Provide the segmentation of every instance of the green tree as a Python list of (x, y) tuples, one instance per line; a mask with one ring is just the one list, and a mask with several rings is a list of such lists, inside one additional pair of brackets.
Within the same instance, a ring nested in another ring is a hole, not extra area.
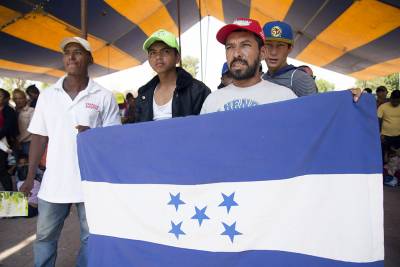
[(2, 82), (2, 88), (10, 92), (13, 90), (17, 88), (24, 89), (27, 85), (27, 81), (23, 79), (19, 78), (13, 78), (3, 77), (5, 78), (1, 78)]
[(35, 85), (39, 87), (37, 88), (46, 89), (51, 85), (53, 84), (49, 83), (37, 81), (26, 80), (19, 78), (0, 77), (0, 87), (10, 92), (11, 93), (14, 89), (18, 88), (24, 90), (30, 85), (33, 84), (37, 84)]
[(195, 57), (189, 56), (187, 56), (182, 59), (182, 67), (187, 71), (194, 77), (196, 77), (197, 73), (198, 73), (198, 69), (199, 59)]
[(318, 79), (317, 78), (316, 83), (318, 90), (318, 92), (322, 93), (323, 92), (331, 91), (335, 89), (335, 85), (326, 80), (322, 79)]
[(51, 84), (52, 86), (52, 84), (44, 82), (41, 82), (39, 83), (40, 85), (39, 84), (40, 88), (45, 89), (49, 87)]
[(400, 73), (394, 73), (390, 75), (389, 75), (384, 78), (384, 81), (387, 86), (387, 87), (391, 89), (391, 91), (397, 89), (399, 89), (400, 91)]
[(368, 80), (358, 80), (356, 81), (356, 85), (357, 87), (366, 88), (370, 88), (374, 91), (375, 91), (377, 87), (382, 85), (386, 87), (388, 90), (390, 92), (396, 89), (400, 89), (399, 80), (399, 73), (394, 73), (387, 76), (382, 77), (378, 77), (374, 79)]

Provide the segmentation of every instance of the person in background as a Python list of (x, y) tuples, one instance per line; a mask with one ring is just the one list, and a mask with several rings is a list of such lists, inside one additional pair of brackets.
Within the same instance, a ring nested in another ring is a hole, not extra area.
[(26, 88), (26, 93), (28, 94), (29, 98), (29, 103), (30, 107), (35, 108), (36, 106), (37, 101), (40, 94), (40, 92), (38, 88), (37, 88), (35, 84), (31, 85)]
[[(298, 67), (298, 69), (303, 71), (309, 75), (314, 81), (316, 80), (316, 76), (314, 74), (312, 69), (310, 69), (312, 68), (306, 65), (302, 65)], [(318, 94), (318, 87), (316, 84), (316, 91)]]
[(126, 94), (126, 98), (127, 106), (121, 119), (123, 124), (132, 123), (136, 122), (135, 121), (135, 99), (132, 93), (131, 94), (130, 92)]
[(143, 44), (143, 49), (146, 51), (150, 65), (157, 75), (145, 85), (138, 90), (138, 96), (136, 99), (136, 107), (135, 118), (136, 122), (152, 121), (199, 114), (203, 103), (205, 99), (211, 91), (204, 83), (195, 79), (186, 71), (183, 68), (175, 66), (180, 62), (180, 49), (175, 35), (165, 30), (161, 29), (152, 34)]
[(363, 91), (367, 93), (372, 94), (372, 89), (370, 88), (365, 88)]
[(226, 62), (223, 65), (221, 73), (221, 81), (220, 85), (218, 85), (217, 89), (220, 89), (225, 87), (232, 83), (233, 79), (231, 74), (230, 74), (228, 66)]
[(126, 109), (127, 103), (126, 103), (124, 95), (120, 92), (114, 92), (114, 96), (115, 100), (118, 105), (119, 111), (119, 115), (122, 119), (122, 117)]
[(384, 86), (378, 86), (376, 90), (377, 101), (376, 99), (377, 107), (378, 107), (383, 104), (388, 102), (387, 96), (388, 92), (387, 88)]
[(28, 104), (28, 100), (25, 92), (19, 89), (15, 89), (12, 94), (14, 103), (18, 118), (18, 122), (19, 134), (17, 137), (18, 145), (18, 151), (24, 154), (29, 155), (29, 147), (31, 139), (31, 134), (27, 130), (30, 122), (32, 118), (34, 112), (34, 108), (30, 107)]
[(400, 90), (394, 90), (391, 94), (389, 102), (380, 105), (377, 112), (378, 112), (379, 123), (381, 131), (382, 151), (383, 157), (385, 161), (386, 157), (385, 156), (391, 147), (396, 149), (400, 148)]
[(297, 67), (298, 69), (303, 71), (315, 80), (316, 78), (317, 77), (313, 74), (313, 70), (311, 69), (312, 68), (306, 65), (302, 65)]
[(13, 191), (13, 185), (11, 177), (8, 171), (8, 162), (9, 152), (15, 148), (16, 144), (16, 138), (19, 133), (18, 127), (17, 116), (15, 111), (9, 104), (10, 96), (9, 92), (4, 89), (0, 88), (0, 140), (7, 149), (8, 147), (8, 151), (0, 150), (0, 181), (5, 191)]

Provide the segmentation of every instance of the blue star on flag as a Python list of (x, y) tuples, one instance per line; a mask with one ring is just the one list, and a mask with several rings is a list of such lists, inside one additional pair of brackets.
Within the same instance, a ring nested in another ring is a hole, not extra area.
[(234, 223), (230, 226), (222, 222), (223, 226), (224, 226), (225, 230), (221, 235), (225, 235), (229, 236), (230, 239), (233, 244), (234, 241), (234, 237), (237, 235), (241, 235), (243, 234), (237, 231), (236, 230), (236, 222)]
[(240, 206), (234, 201), (234, 197), (235, 193), (232, 193), (232, 194), (228, 196), (222, 193), (221, 193), (224, 199), (222, 203), (218, 206), (222, 207), (220, 206), (226, 206), (227, 210), (227, 213), (229, 213), (232, 206)]
[(199, 223), (199, 226), (201, 226), (203, 220), (210, 219), (205, 213), (205, 212), (207, 208), (207, 206), (202, 209), (200, 209), (196, 207), (195, 206), (195, 210), (196, 214), (192, 217), (190, 218), (193, 219), (197, 219)]
[(179, 239), (179, 235), (187, 235), (181, 230), (182, 222), (178, 223), (180, 224), (175, 224), (172, 220), (171, 223), (171, 225), (172, 229), (168, 232), (174, 234), (177, 239)]
[(180, 193), (177, 193), (174, 197), (174, 195), (170, 193), (171, 200), (169, 201), (168, 205), (174, 205), (176, 209), (176, 211), (178, 211), (179, 205), (182, 205), (186, 203), (184, 202), (180, 199)]

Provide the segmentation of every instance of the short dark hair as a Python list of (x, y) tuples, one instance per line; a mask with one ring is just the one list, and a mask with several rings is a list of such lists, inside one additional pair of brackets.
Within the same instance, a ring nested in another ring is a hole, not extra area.
[(131, 98), (134, 98), (133, 94), (129, 92), (126, 94), (126, 98), (125, 96), (126, 100), (127, 100)]
[(364, 91), (368, 93), (372, 94), (372, 89), (370, 88), (365, 88)]
[(393, 90), (391, 94), (390, 99), (400, 99), (400, 90), (396, 90), (398, 89), (394, 90)]
[(241, 29), (239, 29), (232, 32), (247, 32), (252, 33), (255, 38), (256, 41), (258, 45), (258, 47), (260, 50), (263, 45), (264, 47), (264, 42), (259, 36), (254, 33), (247, 30)]
[(2, 88), (0, 88), (0, 91), (3, 95), (5, 99), (10, 99), (10, 93), (6, 90)]
[(26, 88), (26, 92), (29, 94), (30, 93), (36, 94), (40, 94), (40, 92), (38, 88), (37, 88), (35, 84), (33, 84), (31, 85)]
[(387, 88), (384, 86), (378, 86), (376, 90), (376, 93), (387, 91)]

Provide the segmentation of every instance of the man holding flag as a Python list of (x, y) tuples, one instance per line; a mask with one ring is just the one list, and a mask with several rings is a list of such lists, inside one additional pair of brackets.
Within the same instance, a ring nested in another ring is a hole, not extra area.
[(203, 105), (201, 114), (219, 111), (224, 111), (237, 109), (296, 98), (296, 95), (288, 88), (261, 79), (259, 71), (260, 62), (265, 58), (264, 33), (258, 21), (246, 18), (237, 18), (234, 22), (223, 27), (217, 32), (217, 39), (220, 43), (225, 44), (227, 64), (233, 79), (233, 83), (222, 89), (214, 92), (208, 97)]
[[(382, 185), (377, 118), (374, 110), (375, 100), (365, 95), (358, 105), (354, 104), (348, 91), (323, 94), (265, 105), (261, 104), (296, 98), (290, 89), (260, 81), (258, 65), (263, 55), (263, 35), (258, 23), (248, 19), (240, 19), (221, 29), (217, 37), (226, 47), (228, 65), (234, 77), (234, 84), (213, 93), (206, 100), (202, 112), (211, 114), (134, 125), (134, 127), (113, 127), (98, 129), (81, 134), (78, 139), (78, 149), (90, 229), (89, 250), (89, 267), (114, 266), (181, 267), (224, 266), (247, 267), (325, 266), (344, 267), (352, 266), (383, 267), (383, 244)], [(117, 160), (112, 156), (117, 150), (120, 156)], [(349, 140), (348, 135), (358, 137)]]

